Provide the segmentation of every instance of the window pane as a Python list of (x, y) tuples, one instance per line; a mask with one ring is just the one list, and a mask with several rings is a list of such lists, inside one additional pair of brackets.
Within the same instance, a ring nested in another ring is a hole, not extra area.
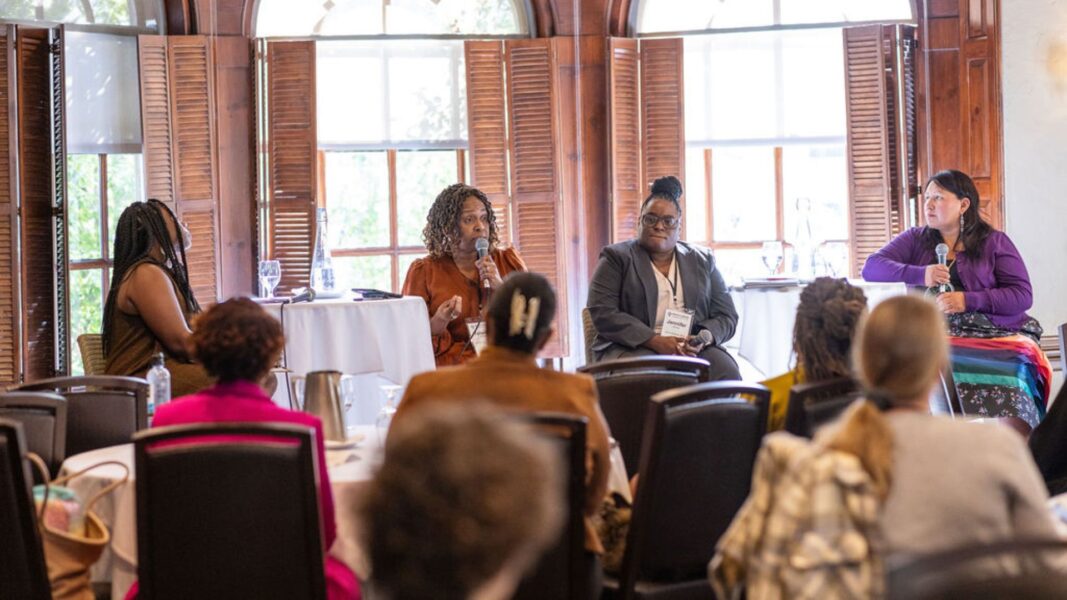
[(70, 270), (71, 335), (72, 345), (72, 373), (77, 376), (84, 373), (80, 352), (76, 341), (78, 336), (85, 333), (100, 333), (102, 323), (102, 269), (91, 269), (87, 270)]
[(782, 96), (782, 108), (784, 115), (781, 136), (845, 136), (846, 127), (842, 32), (836, 29), (791, 32), (780, 35), (783, 85)]
[(785, 24), (829, 22), (889, 20), (908, 20), (913, 19), (910, 0), (820, 0), (816, 1), (806, 0), (781, 0), (781, 21)]
[(686, 135), (688, 142), (765, 138), (772, 138), (779, 134), (777, 106), (776, 60), (775, 39), (778, 34), (771, 32), (688, 37), (684, 41), (685, 53)]
[(526, 32), (523, 16), (513, 0), (390, 0), (386, 5), (386, 26), (389, 34), (456, 34), (471, 33), (494, 34), (512, 34)]
[[(380, 44), (374, 45), (349, 42), (320, 41), (316, 43), (317, 57), (316, 67), (318, 140), (320, 144), (365, 142), (378, 142), (388, 138), (386, 131), (384, 50)], [(359, 114), (362, 118), (351, 118)]]
[(456, 155), (455, 151), (425, 151), (421, 152), (397, 152), (398, 246), (422, 246), (422, 233), (429, 209), (437, 195), (446, 187), (457, 181), (457, 170)]
[(68, 221), (69, 247), (71, 260), (102, 258), (100, 186), (99, 156), (92, 154), (72, 154), (67, 156), (68, 182), (68, 202), (71, 215)]
[(385, 290), (392, 290), (391, 265), (391, 257), (387, 255), (379, 256), (353, 257), (334, 257), (332, 260), (338, 285), (343, 289), (347, 289), (355, 287)]
[(708, 242), (708, 234), (706, 225), (707, 203), (705, 184), (705, 171), (704, 148), (690, 147), (686, 149), (686, 183), (684, 192), (685, 202), (685, 214), (686, 230), (684, 234), (686, 240), (692, 242)]
[(467, 140), (464, 52), (461, 41), (439, 42), (417, 42), (407, 41), (405, 53), (395, 52), (389, 60), (389, 115), (390, 138), (399, 141), (450, 141)]
[(119, 218), (123, 210), (135, 201), (142, 200), (144, 195), (143, 186), (142, 154), (113, 154), (107, 157), (108, 220), (109, 248), (113, 241), (113, 235)]
[(776, 239), (775, 170), (773, 149), (766, 147), (723, 147), (713, 149), (712, 160), (712, 204), (714, 208), (713, 220), (715, 241), (758, 241)]
[(137, 51), (137, 41), (135, 37), (67, 31), (65, 35), (65, 76), (67, 123), (67, 148), (69, 153), (104, 153), (133, 151), (141, 145), (141, 135)]
[(639, 6), (637, 29), (639, 33), (684, 31), (746, 27), (770, 25), (774, 23), (774, 12), (771, 0), (643, 0)]
[(715, 249), (714, 253), (717, 268), (720, 272), (728, 286), (740, 286), (746, 278), (766, 277), (770, 271), (763, 265), (761, 249)]
[(326, 190), (326, 202), (328, 210), (328, 235), (331, 248), (388, 247), (390, 241), (388, 166), (386, 152), (325, 152)]
[[(783, 147), (783, 189), (785, 216), (785, 236), (788, 241), (796, 241), (799, 229), (806, 221), (810, 226), (812, 240), (815, 244), (827, 240), (846, 240), (848, 236), (847, 166), (845, 156), (845, 145), (789, 146)], [(805, 204), (810, 204), (810, 208), (805, 210)], [(805, 211), (809, 216), (803, 218)]]
[(324, 35), (425, 34), (521, 34), (527, 31), (525, 13), (517, 0), (393, 0), (386, 2), (379, 0), (332, 0), (326, 3), (319, 0), (260, 0), (255, 27), (255, 37)]
[[(398, 279), (401, 289), (402, 289), (407, 273), (412, 263), (417, 259), (425, 257), (425, 254), (401, 254), (399, 257)], [(396, 290), (399, 294), (400, 289)]]
[[(25, 15), (24, 5), (43, 4), (44, 20), (68, 23), (128, 26), (138, 26), (154, 29), (158, 29), (159, 0), (138, 0), (132, 3), (126, 0), (47, 0), (43, 2), (27, 2), (23, 0), (0, 3), (0, 16), (7, 17), (12, 11), (22, 18), (35, 19), (32, 8), (29, 15)], [(135, 7), (132, 13), (130, 9), (131, 4)]]

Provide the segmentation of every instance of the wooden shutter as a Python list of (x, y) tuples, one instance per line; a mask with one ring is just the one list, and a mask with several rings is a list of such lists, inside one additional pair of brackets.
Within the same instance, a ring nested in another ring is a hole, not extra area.
[(29, 381), (55, 376), (57, 370), (55, 268), (54, 262), (55, 234), (53, 208), (53, 149), (51, 100), (52, 86), (49, 30), (17, 27), (15, 52), (17, 80), (18, 144), (18, 171), (21, 223), (21, 276), (23, 331), (22, 347), (24, 378)]
[(890, 209), (891, 201), (890, 111), (887, 105), (886, 70), (883, 29), (881, 25), (844, 28), (844, 41), (849, 189), (850, 240), (853, 262), (853, 276), (858, 275), (868, 255), (878, 250), (890, 240), (892, 233)]
[(315, 214), (317, 193), (316, 64), (315, 42), (311, 41), (267, 42), (266, 47), (266, 142), (268, 153), (269, 255), (281, 263), (282, 275), (278, 290), (281, 294), (310, 284), (310, 272), (315, 233)]
[(17, 195), (15, 184), (17, 179), (16, 166), (14, 161), (16, 144), (15, 126), (10, 104), (17, 97), (12, 72), (15, 35), (14, 26), (0, 27), (0, 116), (0, 387), (18, 384), (20, 380), (22, 351), (21, 314), (18, 294), (19, 284), (16, 275), (20, 272), (18, 240), (18, 222)]
[[(683, 84), (683, 40), (679, 38), (641, 40), (640, 47), (642, 154), (642, 194), (646, 194), (655, 178), (674, 174), (685, 185), (684, 89)], [(679, 200), (684, 210), (685, 195)]]
[(610, 38), (608, 42), (608, 67), (609, 73), (608, 124), (610, 151), (610, 184), (612, 227), (612, 241), (616, 242), (636, 237), (638, 232), (637, 222), (645, 188), (642, 184), (641, 122), (640, 117), (641, 105), (639, 79), (639, 61), (638, 40), (629, 38)]
[(500, 41), (465, 41), (465, 54), (467, 93), (468, 133), (472, 184), (486, 194), (493, 206), (497, 221), (499, 236), (503, 242), (511, 241), (508, 175), (508, 153), (509, 147), (507, 123), (506, 96), (504, 81), (504, 48)]
[(206, 36), (139, 36), (139, 57), (141, 72), (141, 96), (146, 190), (149, 197), (165, 202), (190, 229), (194, 243), (186, 255), (191, 287), (199, 302), (205, 306), (214, 303), (219, 296), (218, 203), (218, 164), (215, 126), (212, 108), (214, 93), (214, 59), (210, 38)]
[(560, 142), (558, 111), (558, 62), (550, 38), (526, 40), (509, 40), (506, 44), (506, 56), (511, 186), (513, 207), (512, 225), (517, 247), (530, 270), (544, 275), (556, 289), (558, 299), (557, 310), (557, 335), (542, 352), (543, 357), (562, 357), (568, 355), (568, 300), (565, 270), (565, 235), (562, 214)]

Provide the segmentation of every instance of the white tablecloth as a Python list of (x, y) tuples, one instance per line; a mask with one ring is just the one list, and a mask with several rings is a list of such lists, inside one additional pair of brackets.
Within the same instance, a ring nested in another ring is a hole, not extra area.
[[(428, 313), (424, 300), (418, 297), (405, 297), (400, 299), (355, 301), (350, 296), (340, 299), (291, 304), (265, 304), (263, 308), (282, 321), (286, 337), (285, 364), (293, 373), (300, 374), (321, 370), (334, 370), (356, 376), (357, 395), (369, 401), (356, 403), (346, 416), (348, 425), (372, 425), (380, 405), (379, 383), (392, 383), (405, 386), (412, 376), (435, 368)], [(281, 406), (290, 407), (288, 384), (281, 378), (274, 399)]]
[[(63, 463), (61, 474), (71, 473), (107, 460), (115, 460), (129, 466), (131, 475), (128, 481), (96, 504), (94, 511), (109, 528), (111, 535), (110, 545), (92, 571), (92, 581), (112, 581), (112, 600), (121, 600), (137, 577), (136, 520), (135, 478), (133, 444), (126, 444), (99, 449), (69, 457)], [(381, 447), (378, 433), (372, 425), (350, 428), (349, 435), (362, 435), (363, 439), (354, 450), (327, 451), (327, 461), (336, 509), (337, 539), (330, 553), (341, 559), (356, 572), (366, 573), (366, 564), (353, 537), (355, 532), (352, 522), (351, 503), (361, 487), (370, 480), (380, 459)], [(123, 476), (122, 470), (116, 466), (102, 466), (67, 484), (84, 499)]]
[[(792, 338), (796, 313), (800, 300), (801, 287), (796, 285), (778, 288), (749, 288), (730, 292), (739, 314), (739, 332), (735, 335), (739, 354), (747, 360), (766, 377), (772, 377), (787, 371), (792, 367)], [(904, 283), (875, 283), (858, 280), (850, 280), (851, 284), (862, 288), (868, 300), (868, 309), (887, 298), (908, 293)]]

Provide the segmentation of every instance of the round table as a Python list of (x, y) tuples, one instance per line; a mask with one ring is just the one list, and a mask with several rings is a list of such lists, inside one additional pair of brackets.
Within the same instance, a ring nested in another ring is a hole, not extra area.
[[(137, 577), (136, 516), (134, 457), (133, 443), (98, 449), (69, 457), (62, 463), (61, 474), (72, 473), (105, 461), (117, 461), (128, 466), (130, 470), (130, 479), (110, 494), (100, 499), (93, 510), (111, 532), (110, 544), (92, 570), (92, 581), (112, 581), (112, 599), (121, 600)], [(363, 435), (363, 440), (354, 448), (327, 452), (327, 462), (336, 511), (337, 539), (329, 552), (343, 561), (358, 574), (368, 572), (365, 561), (356, 541), (351, 506), (361, 487), (371, 479), (380, 460), (382, 447), (378, 432), (374, 426), (356, 426), (349, 429), (349, 436)], [(123, 470), (119, 466), (103, 465), (67, 484), (82, 498), (87, 498), (97, 491), (124, 476)]]

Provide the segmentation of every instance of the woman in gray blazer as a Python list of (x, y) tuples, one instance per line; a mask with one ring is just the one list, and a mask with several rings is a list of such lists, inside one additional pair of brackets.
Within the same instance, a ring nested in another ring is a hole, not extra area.
[[(698, 356), (710, 361), (713, 380), (739, 380), (740, 376), (736, 362), (721, 346), (734, 334), (738, 318), (734, 305), (710, 250), (680, 241), (681, 208), (678, 201), (683, 189), (677, 178), (668, 176), (657, 179), (653, 184), (650, 196), (642, 204), (638, 239), (610, 245), (602, 250), (591, 284), (587, 305), (597, 333), (592, 349), (597, 360), (653, 355), (679, 355)], [(666, 336), (660, 334), (665, 317), (678, 311), (692, 312), (692, 326), (687, 336)]]

